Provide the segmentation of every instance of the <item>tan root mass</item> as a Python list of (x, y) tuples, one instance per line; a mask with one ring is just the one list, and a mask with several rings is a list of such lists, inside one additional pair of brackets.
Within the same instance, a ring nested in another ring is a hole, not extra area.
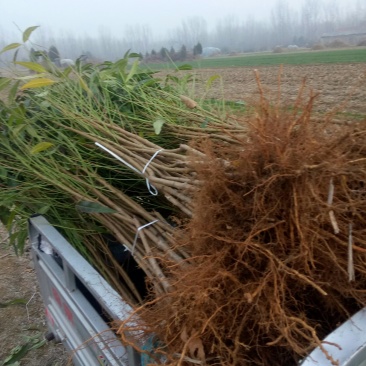
[[(300, 96), (294, 108), (285, 110), (271, 106), (262, 93), (257, 112), (245, 122), (247, 133), (238, 135), (227, 134), (237, 143), (228, 144), (207, 139), (196, 143), (194, 147), (204, 153), (198, 162), (194, 155), (191, 162), (202, 187), (193, 193), (193, 216), (186, 226), (176, 233), (176, 245), (191, 255), (188, 260), (179, 264), (166, 261), (164, 271), (172, 289), (167, 294), (159, 295), (136, 311), (145, 329), (157, 336), (162, 346), (156, 353), (164, 354), (170, 365), (286, 365), (295, 364), (316, 346), (321, 346), (321, 340), (341, 322), (366, 304), (366, 168), (366, 120), (349, 126), (333, 125), (331, 115), (320, 120), (312, 117), (313, 95), (303, 104)], [(330, 354), (326, 354), (330, 365), (338, 365)], [(122, 336), (127, 328), (126, 322), (120, 329)]]

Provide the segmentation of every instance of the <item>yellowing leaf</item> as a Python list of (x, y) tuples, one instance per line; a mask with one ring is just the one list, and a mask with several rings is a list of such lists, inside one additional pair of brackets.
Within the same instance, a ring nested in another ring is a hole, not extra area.
[(180, 98), (183, 103), (184, 101), (184, 103), (188, 108), (193, 109), (197, 107), (197, 103), (193, 100), (188, 97), (181, 95)]
[(206, 87), (207, 89), (211, 88), (213, 82), (216, 80), (221, 78), (220, 75), (214, 75), (210, 77), (206, 83)]
[(51, 85), (55, 83), (56, 83), (56, 81), (46, 78), (38, 78), (33, 80), (23, 85), (20, 89), (22, 90), (30, 88), (38, 88)]
[(92, 94), (92, 92), (89, 88), (85, 81), (81, 78), (83, 77), (79, 77), (79, 82), (81, 86), (88, 94)]
[(19, 61), (14, 63), (24, 67), (37, 72), (42, 73), (46, 73), (47, 71), (43, 66), (37, 63), (33, 62), (23, 62)]
[(32, 26), (28, 28), (23, 32), (23, 42), (26, 42), (29, 38), (33, 31), (39, 27), (40, 26)]
[(0, 52), (0, 54), (1, 54), (7, 51), (20, 47), (22, 45), (19, 43), (14, 43), (10, 44), (4, 47)]
[(30, 151), (31, 154), (34, 155), (39, 153), (43, 151), (48, 149), (53, 146), (53, 144), (49, 142), (41, 142), (34, 146)]

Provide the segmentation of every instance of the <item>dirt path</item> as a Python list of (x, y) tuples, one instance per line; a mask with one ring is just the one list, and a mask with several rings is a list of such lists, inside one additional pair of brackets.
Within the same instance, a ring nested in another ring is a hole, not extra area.
[[(52, 342), (42, 344), (43, 337), (47, 330), (44, 309), (39, 291), (33, 266), (29, 253), (21, 257), (17, 257), (4, 241), (4, 231), (1, 231), (2, 237), (0, 248), (0, 366), (5, 360), (16, 346), (26, 346), (39, 345), (39, 348), (31, 350), (19, 359), (19, 365), (23, 366), (66, 366), (68, 357), (62, 344), (56, 344)], [(4, 307), (5, 304), (16, 299), (21, 299), (29, 304), (15, 304)], [(17, 355), (20, 356), (22, 350), (18, 349)]]

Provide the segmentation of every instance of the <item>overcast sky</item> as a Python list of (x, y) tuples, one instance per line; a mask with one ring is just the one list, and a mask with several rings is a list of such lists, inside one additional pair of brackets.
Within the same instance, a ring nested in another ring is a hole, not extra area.
[[(159, 36), (180, 25), (182, 20), (194, 16), (201, 16), (205, 18), (209, 26), (214, 26), (218, 19), (233, 15), (240, 20), (244, 20), (248, 17), (254, 17), (259, 20), (269, 19), (271, 10), (279, 0), (147, 0), (31, 0), (0, 0), (0, 12), (1, 16), (0, 27), (8, 33), (16, 30), (15, 23), (23, 30), (31, 25), (40, 25), (47, 29), (51, 28), (56, 34), (61, 30), (78, 33), (82, 36), (86, 35), (97, 36), (101, 28), (108, 29), (115, 36), (122, 35), (127, 26), (136, 24), (149, 25), (155, 36)], [(292, 9), (300, 9), (304, 0), (287, 0)], [(341, 6), (345, 4), (356, 5), (358, 0), (333, 0), (338, 2)], [(332, 3), (331, 0), (323, 0), (328, 3)]]

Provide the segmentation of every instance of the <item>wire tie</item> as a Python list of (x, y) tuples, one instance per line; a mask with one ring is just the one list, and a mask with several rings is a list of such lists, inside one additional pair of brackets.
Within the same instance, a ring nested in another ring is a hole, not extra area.
[[(145, 165), (142, 171), (140, 171), (136, 168), (123, 159), (115, 153), (107, 148), (101, 144), (95, 141), (95, 145), (99, 147), (121, 162), (134, 171), (139, 174), (145, 175), (146, 170), (149, 165), (153, 160), (163, 149), (156, 151), (150, 159)], [(151, 185), (149, 180), (147, 176), (146, 179), (146, 183), (148, 190), (150, 194), (155, 196), (159, 193), (155, 186)]]
[(140, 230), (141, 230), (159, 221), (158, 219), (157, 219), (153, 221), (143, 225), (137, 228), (137, 229), (134, 240), (131, 253), (133, 256), (134, 251), (137, 241)]

